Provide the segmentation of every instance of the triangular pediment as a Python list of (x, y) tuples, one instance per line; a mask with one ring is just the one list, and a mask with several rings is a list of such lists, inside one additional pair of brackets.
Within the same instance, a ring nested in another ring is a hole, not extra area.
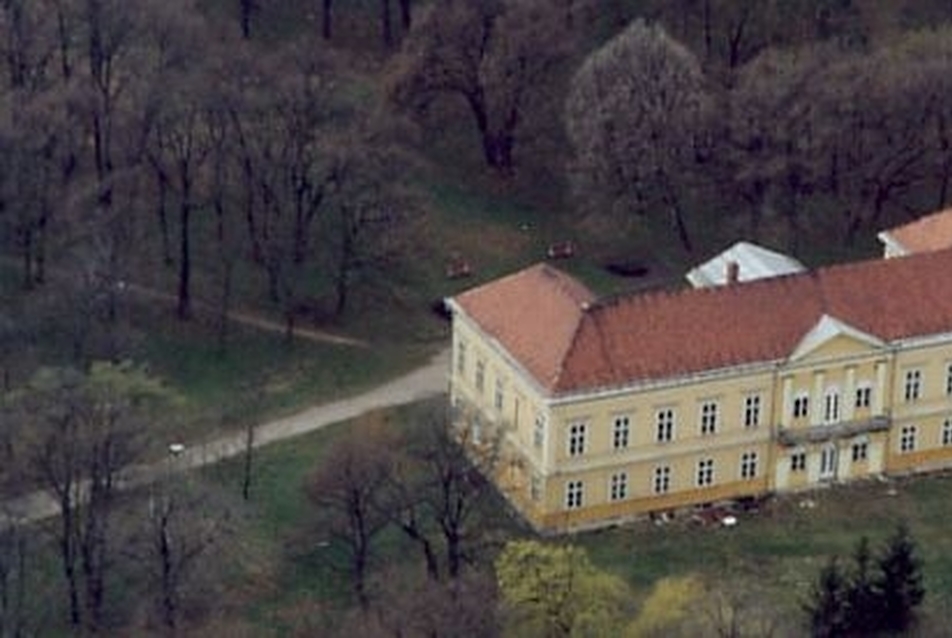
[(828, 354), (832, 356), (846, 354), (855, 354), (879, 348), (884, 345), (883, 341), (875, 336), (858, 329), (834, 317), (824, 314), (816, 324), (800, 341), (790, 356), (791, 361), (801, 360), (809, 356)]

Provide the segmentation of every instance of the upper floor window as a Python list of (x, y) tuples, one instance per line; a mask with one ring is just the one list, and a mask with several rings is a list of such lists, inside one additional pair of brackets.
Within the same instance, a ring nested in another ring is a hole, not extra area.
[(941, 434), (941, 442), (943, 446), (947, 446), (952, 445), (952, 418), (947, 418), (943, 423)]
[(809, 410), (809, 395), (806, 393), (801, 393), (794, 398), (793, 405), (793, 418), (804, 418), (808, 416)]
[(917, 429), (915, 425), (908, 426), (904, 426), (901, 431), (900, 442), (900, 452), (913, 452), (916, 448), (916, 441)]
[(457, 356), (456, 363), (457, 373), (461, 376), (465, 374), (466, 364), (466, 354), (467, 346), (465, 342), (459, 341), (457, 344)]
[(572, 423), (569, 428), (568, 449), (569, 456), (578, 456), (584, 454), (586, 442), (586, 423)]
[(697, 465), (696, 485), (699, 487), (709, 486), (713, 484), (714, 476), (714, 460), (709, 458), (700, 460)]
[(838, 391), (835, 389), (828, 389), (824, 395), (824, 410), (823, 415), (824, 423), (834, 423), (839, 421), (840, 412), (839, 401), (840, 396)]
[(671, 470), (670, 466), (666, 465), (655, 467), (653, 475), (653, 494), (663, 494), (669, 492), (671, 481)]
[(577, 509), (582, 507), (584, 498), (584, 485), (582, 481), (579, 480), (575, 481), (569, 481), (566, 485), (566, 509)]
[(753, 394), (745, 397), (744, 408), (744, 426), (749, 428), (759, 426), (761, 417), (761, 396), (758, 394)]
[(474, 415), (471, 424), (471, 432), (470, 439), (473, 444), (477, 445), (481, 445), (482, 424), (479, 415)]
[(624, 472), (620, 472), (612, 475), (610, 479), (610, 500), (613, 501), (624, 500), (628, 495), (628, 475)]
[(945, 390), (947, 395), (952, 395), (952, 363), (947, 364), (946, 377), (946, 386)]
[(700, 431), (702, 435), (714, 434), (717, 430), (718, 424), (718, 403), (714, 401), (706, 401), (701, 404), (700, 411)]
[(495, 383), (494, 404), (496, 410), (501, 411), (503, 407), (504, 401), (504, 385), (501, 379), (497, 378)]
[(855, 408), (869, 408), (871, 404), (871, 397), (872, 389), (871, 385), (865, 383), (859, 385), (856, 390), (855, 397)]
[(483, 392), (485, 383), (485, 366), (484, 361), (478, 360), (476, 364), (475, 379), (475, 386), (478, 392)]
[(629, 443), (630, 419), (628, 416), (619, 416), (614, 419), (613, 428), (613, 449), (618, 450), (627, 448)]
[(669, 442), (673, 440), (674, 436), (675, 413), (673, 409), (669, 408), (665, 408), (657, 411), (656, 416), (656, 440), (659, 442)]
[(922, 390), (922, 374), (921, 370), (915, 369), (905, 371), (904, 396), (904, 400), (908, 402), (916, 400), (920, 398)]
[(544, 444), (546, 424), (546, 419), (544, 414), (540, 412), (536, 414), (533, 431), (533, 443), (536, 448), (541, 448)]
[(758, 457), (757, 452), (746, 452), (741, 455), (740, 475), (742, 479), (754, 479), (757, 475), (757, 471)]
[(537, 474), (532, 474), (530, 481), (530, 497), (532, 501), (537, 501), (541, 500), (542, 492), (542, 478)]
[(796, 451), (790, 455), (790, 468), (792, 472), (806, 471), (806, 453), (803, 451)]

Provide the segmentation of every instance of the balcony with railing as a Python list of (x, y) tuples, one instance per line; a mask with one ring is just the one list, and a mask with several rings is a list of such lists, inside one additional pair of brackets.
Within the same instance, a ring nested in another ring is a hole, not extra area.
[(887, 414), (868, 418), (799, 428), (789, 428), (779, 427), (778, 432), (778, 442), (782, 445), (790, 447), (807, 443), (816, 443), (852, 437), (857, 435), (888, 430), (891, 424), (891, 418)]

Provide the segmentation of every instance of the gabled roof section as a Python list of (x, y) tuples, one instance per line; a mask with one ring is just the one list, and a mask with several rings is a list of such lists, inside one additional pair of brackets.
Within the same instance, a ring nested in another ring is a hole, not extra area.
[(630, 295), (593, 303), (591, 293), (575, 280), (548, 266), (536, 266), (457, 296), (458, 305), (554, 395), (598, 390), (744, 365), (779, 363), (801, 354), (812, 342), (836, 331), (874, 343), (952, 332), (952, 249), (887, 260), (879, 259), (835, 266), (824, 269), (727, 286)]
[(562, 363), (586, 308), (595, 301), (595, 295), (576, 279), (546, 264), (539, 264), (462, 293), (454, 299), (456, 305), (478, 324), (483, 331), (500, 342), (509, 353), (546, 388), (553, 388), (561, 370)]
[(711, 259), (699, 265), (687, 273), (686, 279), (696, 288), (729, 284), (727, 274), (730, 264), (736, 265), (738, 280), (742, 282), (803, 272), (807, 269), (797, 260), (789, 256), (752, 243), (740, 241)]
[(790, 360), (799, 360), (831, 340), (841, 336), (847, 337), (873, 347), (880, 347), (884, 345), (882, 341), (876, 337), (853, 327), (824, 313), (815, 326), (801, 340), (790, 356)]
[(891, 257), (942, 250), (952, 248), (952, 207), (920, 218), (910, 223), (880, 232), (877, 236), (884, 245), (886, 257)]

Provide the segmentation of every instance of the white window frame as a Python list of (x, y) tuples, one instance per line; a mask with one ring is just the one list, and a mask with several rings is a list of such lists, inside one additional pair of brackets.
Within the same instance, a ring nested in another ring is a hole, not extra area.
[(565, 503), (566, 509), (572, 510), (581, 508), (584, 503), (584, 482), (581, 480), (571, 480), (566, 483), (565, 498)]
[(904, 374), (904, 402), (913, 402), (922, 397), (923, 378), (922, 371), (918, 368), (906, 370)]
[(534, 502), (540, 501), (542, 496), (542, 480), (540, 475), (533, 473), (530, 478), (530, 499)]
[(706, 458), (698, 460), (696, 468), (696, 487), (708, 487), (713, 485), (715, 476), (714, 471), (714, 458)]
[(868, 449), (869, 445), (868, 441), (863, 440), (852, 443), (851, 448), (851, 458), (853, 463), (855, 463), (868, 460)]
[(806, 469), (806, 465), (807, 455), (805, 450), (796, 450), (790, 454), (790, 472), (804, 472)]
[(743, 415), (743, 423), (745, 428), (752, 428), (759, 427), (761, 423), (762, 401), (762, 396), (759, 392), (746, 395), (744, 400)]
[(743, 452), (741, 456), (740, 469), (741, 480), (751, 480), (757, 478), (758, 472), (758, 453), (754, 451)]
[(541, 412), (537, 412), (535, 416), (533, 434), (533, 441), (534, 447), (541, 449), (544, 446), (546, 429), (546, 419), (545, 414)]
[(661, 408), (656, 411), (655, 419), (656, 427), (656, 442), (661, 443), (667, 443), (674, 440), (675, 434), (676, 414), (674, 408)]
[(792, 406), (792, 418), (797, 419), (805, 418), (809, 416), (809, 406), (810, 400), (809, 393), (805, 392), (799, 392), (794, 398)]
[(656, 495), (660, 495), (668, 493), (671, 487), (671, 467), (668, 465), (655, 466), (652, 476), (652, 493)]
[(947, 396), (952, 396), (952, 362), (948, 362), (946, 369), (946, 386), (945, 388)]
[(502, 379), (497, 376), (494, 388), (494, 406), (496, 410), (500, 412), (503, 410), (504, 402), (504, 383)]
[(614, 450), (620, 450), (628, 448), (630, 439), (630, 429), (631, 417), (628, 415), (618, 415), (613, 419), (612, 440), (612, 446)]
[(716, 434), (719, 426), (719, 403), (715, 400), (706, 400), (701, 403), (699, 407), (699, 431), (702, 436), (712, 435)]
[(628, 498), (628, 473), (623, 471), (612, 474), (609, 481), (609, 500), (613, 502), (624, 500)]
[(870, 408), (872, 404), (872, 384), (868, 382), (864, 382), (857, 385), (855, 393), (854, 407), (859, 409)]
[(947, 418), (943, 421), (941, 433), (941, 442), (942, 446), (948, 446), (952, 445), (952, 417)]
[(581, 456), (585, 454), (587, 442), (587, 423), (583, 421), (571, 422), (568, 427), (567, 448), (568, 456), (573, 457)]
[(474, 385), (478, 393), (484, 393), (485, 381), (485, 362), (481, 360), (477, 360), (475, 374)]
[(899, 453), (910, 453), (915, 451), (917, 446), (917, 426), (915, 425), (902, 426), (899, 443)]
[(839, 423), (841, 412), (839, 387), (831, 387), (824, 390), (823, 401), (823, 424), (830, 424)]

